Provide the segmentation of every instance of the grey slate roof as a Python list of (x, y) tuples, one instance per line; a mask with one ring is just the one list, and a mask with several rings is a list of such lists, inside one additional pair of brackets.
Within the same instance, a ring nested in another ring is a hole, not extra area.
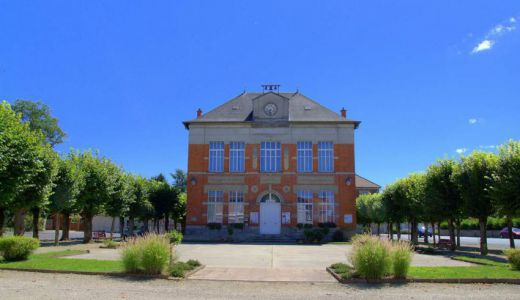
[(379, 189), (382, 187), (377, 184), (365, 178), (358, 175), (355, 176), (356, 188), (375, 189)]
[[(344, 119), (343, 117), (302, 94), (298, 92), (292, 93), (287, 93), (279, 92), (278, 95), (289, 99), (289, 122), (317, 122), (354, 124), (356, 129), (360, 122), (348, 119)], [(250, 122), (253, 110), (253, 99), (269, 93), (249, 92), (245, 92), (232, 99), (201, 116), (202, 117), (183, 122), (187, 129), (191, 123), (210, 123), (233, 122)]]

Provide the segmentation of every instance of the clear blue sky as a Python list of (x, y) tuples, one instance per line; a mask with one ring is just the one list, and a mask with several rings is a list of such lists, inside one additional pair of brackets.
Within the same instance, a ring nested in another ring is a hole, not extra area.
[(243, 91), (258, 91), (261, 83), (279, 83), (284, 91), (300, 91), (336, 111), (346, 106), (350, 118), (363, 121), (356, 133), (356, 167), (358, 173), (383, 185), (414, 171), (420, 171), (439, 158), (450, 157), (479, 148), (489, 149), (511, 138), (520, 139), (520, 27), (520, 1), (408, 1), (58, 1), (0, 0), (0, 99), (11, 101), (19, 98), (43, 101), (50, 106), (69, 138), (58, 150), (93, 148), (123, 165), (127, 170), (149, 176), (187, 167), (187, 133), (180, 121), (195, 117), (197, 107), (207, 111)]

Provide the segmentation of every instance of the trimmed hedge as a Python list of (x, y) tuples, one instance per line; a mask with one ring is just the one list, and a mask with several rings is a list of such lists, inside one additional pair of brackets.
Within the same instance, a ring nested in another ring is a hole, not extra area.
[(0, 255), (7, 261), (18, 261), (27, 259), (31, 253), (39, 247), (39, 240), (37, 239), (21, 236), (15, 236), (11, 237), (6, 237), (0, 238)]
[[(487, 230), (500, 230), (507, 227), (507, 222), (505, 218), (489, 217), (487, 224)], [(461, 221), (461, 230), (479, 230), (479, 224), (478, 219), (473, 218), (469, 218)], [(520, 218), (514, 218), (513, 221), (513, 227), (520, 228)], [(441, 222), (441, 229), (448, 229), (448, 225), (447, 222)]]

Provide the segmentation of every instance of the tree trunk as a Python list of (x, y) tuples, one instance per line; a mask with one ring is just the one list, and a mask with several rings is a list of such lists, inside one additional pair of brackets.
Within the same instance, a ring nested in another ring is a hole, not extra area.
[(39, 239), (39, 222), (40, 212), (40, 208), (36, 207), (31, 210), (32, 214), (33, 232), (33, 238)]
[(448, 220), (449, 233), (450, 241), (450, 245), (451, 243), (450, 249), (451, 251), (455, 251), (456, 249), (455, 232), (454, 224), (454, 220), (451, 218), (449, 219)]
[(20, 209), (16, 210), (14, 218), (14, 235), (19, 236), (23, 236), (25, 232), (25, 221), (26, 211), (23, 209)]
[(456, 218), (456, 234), (457, 244), (457, 248), (460, 248), (461, 246), (461, 240), (460, 242), (461, 234), (461, 221), (459, 217), (457, 220)]
[(479, 218), (480, 232), (480, 254), (482, 255), (486, 255), (488, 254), (487, 241), (487, 218)]
[(416, 220), (412, 220), (411, 223), (411, 241), (413, 245), (417, 245), (418, 243), (418, 231), (417, 229), (418, 225)]
[(84, 216), (84, 222), (85, 220), (84, 229), (84, 237), (83, 242), (86, 243), (90, 243), (92, 240), (92, 225), (93, 215), (90, 213), (85, 213)]
[(396, 223), (397, 236), (397, 240), (400, 241), (401, 239), (401, 225), (400, 227), (401, 223), (399, 222)]
[(0, 237), (4, 236), (3, 235), (4, 228), (5, 216), (5, 210), (4, 208), (0, 208)]
[(160, 220), (161, 219), (157, 218), (155, 220), (156, 224), (155, 222), (155, 229), (158, 235), (159, 233), (160, 235)]
[(119, 219), (120, 226), (119, 231), (121, 240), (126, 239), (125, 234), (125, 218), (122, 216), (120, 216)]
[(168, 214), (165, 214), (165, 224), (164, 222), (165, 233), (169, 231), (169, 218)]
[(389, 232), (389, 236), (390, 240), (393, 240), (394, 239), (393, 228), (393, 223), (391, 222), (389, 223), (388, 224)]
[(428, 234), (429, 235), (428, 225), (426, 222), (422, 224), (424, 224), (424, 240), (425, 244), (428, 244), (429, 242)]
[(380, 236), (380, 223), (377, 223), (377, 234), (379, 238)]
[(134, 231), (134, 219), (133, 217), (129, 217), (129, 223), (128, 228), (129, 226), (128, 233), (129, 237), (133, 237)]
[(184, 236), (186, 233), (186, 217), (183, 217), (181, 220), (181, 231)]
[(60, 215), (57, 211), (54, 215), (54, 219), (55, 237), (54, 242), (55, 246), (58, 246), (59, 244), (59, 239), (60, 221)]
[(144, 219), (143, 224), (143, 230), (144, 232), (148, 232), (149, 230), (149, 221), (148, 219)]
[(110, 240), (113, 240), (113, 235), (115, 228), (115, 217), (112, 217), (111, 227), (110, 232)]
[(441, 230), (440, 222), (437, 222), (437, 235), (439, 242), (441, 238), (441, 236), (440, 230)]
[(513, 222), (511, 217), (509, 216), (508, 215), (507, 220), (508, 234), (510, 246), (510, 248), (514, 249), (515, 247), (515, 243), (513, 233)]
[(432, 233), (433, 245), (434, 246), (436, 245), (435, 226), (435, 222), (431, 222), (432, 229)]
[(61, 239), (62, 241), (66, 241), (70, 239), (70, 224), (71, 222), (70, 217), (70, 213), (64, 213), (63, 216), (64, 221), (62, 235)]

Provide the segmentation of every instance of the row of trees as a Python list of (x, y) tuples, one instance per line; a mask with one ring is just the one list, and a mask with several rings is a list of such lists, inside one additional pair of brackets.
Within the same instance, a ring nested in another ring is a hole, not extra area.
[[(507, 221), (511, 248), (515, 247), (512, 229), (512, 218), (520, 216), (520, 142), (511, 140), (499, 148), (498, 154), (486, 152), (476, 151), (458, 160), (447, 159), (441, 160), (428, 167), (425, 173), (414, 173), (387, 186), (382, 194), (362, 195), (357, 199), (358, 219), (360, 223), (368, 225), (387, 223), (392, 237), (392, 224), (399, 224), (407, 222), (411, 225), (411, 239), (414, 244), (418, 244), (418, 222), (430, 224), (435, 232), (435, 224), (440, 229), (439, 223), (447, 221), (451, 244), (453, 250), (460, 245), (460, 221), (469, 217), (478, 219), (480, 231), (480, 251), (483, 255), (487, 254), (487, 221), (490, 216), (506, 217)], [(397, 234), (400, 239), (400, 226), (397, 226)]]
[(92, 220), (95, 215), (104, 214), (113, 217), (112, 232), (115, 226), (114, 222), (116, 217), (120, 217), (122, 228), (126, 217), (129, 221), (129, 230), (132, 235), (136, 219), (144, 222), (146, 231), (150, 220), (154, 221), (154, 230), (159, 231), (159, 220), (164, 219), (165, 229), (169, 228), (169, 220), (184, 223), (186, 206), (186, 177), (183, 171), (178, 170), (172, 176), (175, 184), (170, 185), (163, 174), (149, 179), (125, 172), (121, 167), (110, 160), (90, 151), (81, 152), (72, 150), (62, 157), (53, 150), (53, 146), (62, 142), (65, 135), (59, 127), (56, 119), (51, 117), (48, 109), (44, 104), (18, 100), (12, 107), (6, 101), (0, 104), (0, 237), (2, 233), (6, 215), (13, 216), (14, 232), (17, 236), (25, 233), (25, 217), (28, 212), (32, 213), (33, 221), (33, 236), (38, 237), (39, 219), (43, 212), (55, 215), (56, 229), (56, 242), (58, 241), (60, 215), (64, 216), (63, 232), (62, 239), (67, 240), (69, 236), (68, 221), (73, 214), (80, 214), (84, 220), (85, 232), (85, 242), (90, 242), (92, 235)]

